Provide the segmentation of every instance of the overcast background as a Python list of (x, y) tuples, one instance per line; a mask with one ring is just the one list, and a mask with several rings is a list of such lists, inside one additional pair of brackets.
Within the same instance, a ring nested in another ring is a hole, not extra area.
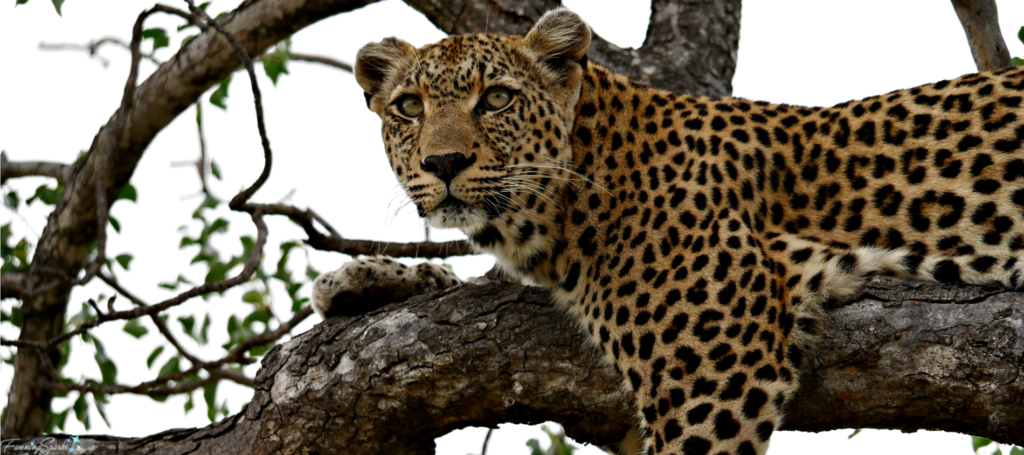
[[(745, 0), (734, 94), (746, 98), (805, 105), (827, 105), (975, 72), (968, 44), (949, 0)], [(365, 109), (362, 93), (350, 74), (319, 65), (293, 61), (275, 88), (260, 70), (268, 132), (275, 154), (272, 177), (254, 199), (261, 202), (288, 201), (300, 207), (313, 207), (347, 238), (405, 242), (423, 240), (423, 226), (411, 206), (396, 210), (405, 201), (387, 164), (380, 138), (378, 118)], [(0, 7), (0, 40), (4, 62), (0, 77), (0, 146), (11, 160), (73, 161), (117, 108), (130, 60), (127, 51), (105, 46), (99, 53), (111, 63), (106, 67), (83, 52), (41, 52), (39, 42), (83, 43), (109, 35), (128, 41), (136, 15), (153, 2), (137, 0), (68, 0), (60, 18), (48, 0), (36, 0), (16, 8), (7, 0)], [(206, 269), (188, 264), (195, 250), (178, 251), (182, 225), (194, 236), (199, 227), (189, 219), (198, 202), (199, 179), (192, 167), (172, 167), (170, 163), (197, 159), (198, 149), (194, 106), (165, 128), (148, 148), (131, 181), (138, 190), (138, 203), (117, 202), (110, 213), (123, 225), (120, 235), (111, 231), (107, 257), (127, 252), (135, 255), (130, 272), (119, 272), (120, 283), (149, 302), (172, 295), (156, 286), (181, 274), (200, 282)], [(351, 61), (362, 44), (396, 35), (420, 47), (446, 36), (419, 14), (398, 0), (387, 0), (349, 14), (329, 18), (292, 36), (292, 51)], [(211, 180), (211, 191), (225, 200), (256, 178), (263, 165), (247, 78), (236, 75), (230, 88), (227, 112), (214, 107), (203, 97), (208, 152), (224, 173), (224, 181)], [(901, 453), (970, 454), (968, 436), (925, 432), (913, 434), (868, 430), (848, 441), (852, 429), (818, 434), (782, 432), (773, 437), (771, 454), (894, 454)], [(172, 397), (162, 404), (143, 396), (116, 395), (108, 407), (109, 429), (93, 410), (91, 432), (138, 437), (177, 427), (208, 425), (201, 392), (191, 413), (183, 414), (184, 396)], [(650, 1), (565, 0), (565, 4), (583, 16), (598, 34), (622, 47), (638, 47), (645, 37)], [(137, 341), (123, 333), (119, 322), (96, 329), (119, 368), (118, 382), (131, 385), (156, 377), (144, 360), (163, 339), (152, 335)], [(182, 339), (190, 350), (210, 360), (222, 354), (219, 347), (227, 338), (224, 328), (230, 314), (249, 314), (238, 287), (221, 298), (198, 299), (169, 311), (170, 316), (211, 313), (211, 343), (203, 347)], [(491, 439), (489, 455), (528, 455), (527, 438), (546, 439), (537, 427), (503, 425)], [(26, 236), (35, 244), (51, 208), (38, 203), (14, 213), (3, 209), (0, 222), (11, 222), (16, 237)], [(1012, 55), (1024, 57), (1024, 47), (1015, 35), (1024, 22), (1024, 0), (997, 0), (1003, 33)], [(486, 429), (460, 430), (438, 440), (438, 455), (478, 454)], [(256, 235), (248, 217), (220, 209), (214, 214), (231, 220), (232, 230), (214, 242), (224, 255), (240, 253), (239, 235)], [(65, 375), (76, 380), (100, 377), (91, 346), (76, 339)], [(268, 218), (270, 239), (264, 264), (276, 263), (279, 243), (304, 238), (302, 231), (284, 218)], [(494, 263), (490, 257), (449, 258), (448, 262), (462, 278), (481, 275)], [(172, 33), (182, 20), (155, 15), (145, 26), (167, 28), (172, 36), (170, 48), (157, 51), (156, 58), (168, 60), (188, 33)], [(223, 381), (218, 396), (234, 414), (251, 398), (252, 390)], [(111, 291), (96, 280), (72, 291), (70, 313), (78, 312), (82, 301)], [(351, 258), (343, 255), (313, 251), (308, 260), (320, 271), (332, 270)], [(9, 181), (3, 188), (27, 198), (47, 179), (29, 178)], [(5, 405), (12, 375), (11, 366), (2, 363), (0, 373), (0, 404)], [(289, 316), (290, 304), (282, 290), (274, 307), (278, 316)], [(235, 8), (237, 0), (215, 0), (208, 11), (217, 13)], [(72, 414), (64, 430), (72, 435), (86, 432)], [(434, 241), (461, 238), (460, 232), (433, 232)], [(301, 333), (321, 321), (315, 314), (292, 332)], [(3, 338), (17, 338), (17, 330), (6, 322), (0, 328)], [(77, 395), (53, 401), (58, 412), (70, 406)], [(290, 264), (301, 273), (306, 258), (295, 254)], [(156, 68), (144, 61), (140, 81)], [(604, 453), (589, 446), (578, 454)], [(245, 370), (252, 377), (258, 367), (256, 363)], [(156, 333), (147, 319), (141, 323)], [(2, 302), (8, 312), (13, 301)]]

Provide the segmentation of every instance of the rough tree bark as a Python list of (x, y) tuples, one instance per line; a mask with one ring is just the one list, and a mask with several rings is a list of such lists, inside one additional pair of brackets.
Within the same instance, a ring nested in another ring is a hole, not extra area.
[[(722, 0), (697, 2), (677, 0), (653, 0), (646, 40), (640, 49), (623, 49), (595, 35), (588, 58), (615, 71), (652, 86), (678, 93), (714, 96), (728, 96), (732, 91), (731, 82), (735, 69), (739, 35), (741, 0)], [(488, 30), (496, 33), (525, 34), (543, 13), (561, 4), (555, 0), (535, 0), (528, 2), (513, 0), (457, 0), (447, 1), (425, 0), (405, 0), (408, 4), (422, 13), (445, 33), (458, 34)]]
[(1001, 33), (998, 21), (998, 15), (995, 0), (952, 0), (952, 4), (963, 27), (978, 71), (989, 71), (1012, 66), (1009, 52)]
[[(539, 290), (492, 281), (482, 281), (388, 307), (361, 317), (330, 321), (270, 352), (257, 376), (255, 397), (246, 411), (203, 429), (174, 430), (139, 439), (84, 437), (86, 453), (273, 453), (432, 453), (433, 438), (460, 426), (559, 420), (577, 440), (599, 443), (617, 439), (633, 419), (617, 378), (596, 359), (596, 352)], [(1024, 294), (877, 279), (862, 300), (829, 313), (824, 337), (806, 370), (801, 395), (792, 406), (786, 428), (815, 431), (848, 427), (954, 430), (1024, 444), (1024, 387), (1021, 372), (1024, 361)], [(692, 94), (728, 95), (735, 62), (741, 1), (654, 0), (649, 34), (641, 50), (623, 50), (597, 38), (590, 58), (654, 86)], [(238, 61), (222, 38), (205, 35), (196, 39), (138, 88), (123, 143), (109, 147), (114, 168), (107, 184), (110, 202), (126, 184), (150, 140), (206, 90), (238, 67)], [(95, 238), (95, 152), (73, 171), (64, 196), (43, 234), (33, 263), (77, 274), (88, 255), (87, 247)], [(225, 24), (253, 55), (317, 20), (373, 1), (251, 0), (225, 19)], [(406, 0), (445, 32), (523, 33), (542, 12), (558, 3), (553, 0)], [(6, 437), (41, 433), (49, 412), (49, 395), (30, 384), (47, 378), (35, 355), (19, 355), (4, 432)], [(22, 339), (50, 339), (62, 325), (69, 289), (62, 287), (26, 300)], [(93, 149), (108, 143), (106, 127), (98, 135)]]
[[(536, 423), (552, 419), (565, 425), (567, 434), (579, 441), (600, 444), (621, 438), (634, 420), (629, 397), (578, 328), (539, 289), (484, 279), (389, 306), (361, 316), (328, 320), (268, 353), (256, 378), (254, 397), (244, 412), (202, 429), (174, 430), (142, 439), (83, 437), (85, 453), (214, 454), (241, 453), (433, 454), (434, 439), (463, 426), (494, 426), (501, 422)], [(943, 286), (879, 278), (872, 281), (859, 301), (830, 311), (824, 320), (825, 335), (808, 361), (801, 391), (790, 407), (784, 430), (822, 431), (841, 428), (936, 429), (978, 434), (1007, 443), (1024, 444), (1024, 293), (973, 287)]]

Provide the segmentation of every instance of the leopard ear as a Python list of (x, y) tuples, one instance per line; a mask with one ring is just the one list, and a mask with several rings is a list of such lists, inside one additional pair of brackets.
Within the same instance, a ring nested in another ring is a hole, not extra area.
[(378, 43), (370, 43), (361, 48), (358, 53), (354, 72), (357, 82), (364, 91), (368, 107), (375, 112), (373, 101), (378, 94), (389, 84), (393, 84), (395, 79), (409, 69), (415, 61), (416, 55), (416, 48), (407, 42), (392, 37), (385, 39)]
[(588, 25), (576, 14), (565, 8), (559, 8), (547, 12), (534, 26), (524, 39), (527, 46), (535, 52), (539, 60), (556, 71), (566, 71), (566, 64), (577, 63), (586, 71), (586, 55), (591, 43), (591, 31)]

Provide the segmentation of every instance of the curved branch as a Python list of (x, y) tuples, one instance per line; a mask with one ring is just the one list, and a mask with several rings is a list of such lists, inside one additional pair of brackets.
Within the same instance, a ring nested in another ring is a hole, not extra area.
[[(308, 237), (306, 243), (317, 250), (338, 252), (352, 256), (381, 254), (396, 257), (441, 258), (476, 254), (476, 250), (469, 241), (425, 242), (399, 243), (369, 240), (354, 240), (342, 238), (330, 225), (311, 209), (303, 210), (287, 204), (253, 204), (266, 215), (284, 215), (302, 227)], [(326, 236), (316, 228), (314, 221), (324, 227), (330, 233)]]
[[(564, 425), (568, 434), (579, 441), (601, 445), (621, 438), (635, 418), (617, 374), (609, 369), (583, 334), (539, 289), (482, 279), (458, 287), (387, 306), (366, 315), (327, 321), (269, 352), (255, 380), (255, 396), (244, 412), (202, 429), (172, 431), (141, 439), (82, 438), (97, 453), (183, 453), (232, 454), (241, 446), (249, 453), (433, 454), (433, 439), (460, 427), (554, 420)], [(801, 391), (790, 407), (784, 429), (816, 432), (841, 428), (933, 429), (966, 432), (1008, 443), (1024, 444), (1024, 357), (1024, 293), (877, 278), (859, 301), (830, 311), (823, 320), (824, 334), (804, 370)]]

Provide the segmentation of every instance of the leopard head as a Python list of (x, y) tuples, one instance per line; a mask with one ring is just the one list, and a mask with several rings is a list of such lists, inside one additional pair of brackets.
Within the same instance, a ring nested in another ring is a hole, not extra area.
[(536, 221), (555, 216), (564, 185), (568, 185), (572, 155), (571, 133), (591, 38), (590, 28), (575, 14), (562, 8), (547, 13), (525, 37), (476, 34), (451, 37), (419, 49), (395, 37), (364, 46), (358, 53), (354, 76), (364, 91), (369, 109), (380, 116), (387, 157), (398, 181), (415, 204), (419, 214), (438, 228), (460, 228), (470, 236), (488, 227), (509, 228), (530, 219)]

